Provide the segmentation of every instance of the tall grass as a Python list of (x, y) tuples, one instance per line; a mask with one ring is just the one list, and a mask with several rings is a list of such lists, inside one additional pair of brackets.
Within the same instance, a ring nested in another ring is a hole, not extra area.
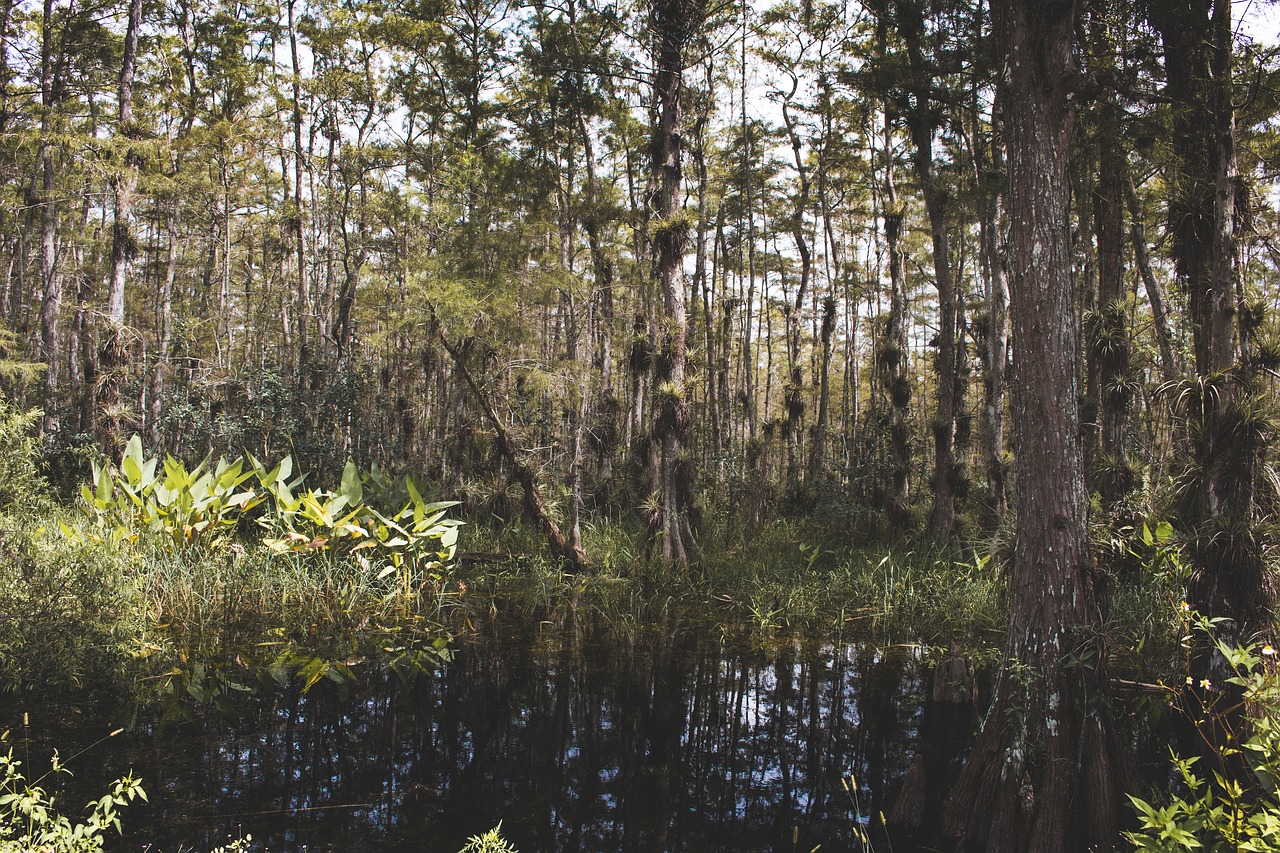
[[(600, 567), (593, 574), (577, 575), (564, 572), (556, 562), (539, 557), (536, 537), (524, 528), (472, 526), (464, 530), (456, 576), (466, 590), (469, 614), (504, 609), (540, 619), (558, 619), (570, 612), (587, 613), (621, 627), (678, 617), (718, 623), (763, 634), (786, 631), (833, 636), (857, 636), (878, 641), (985, 644), (997, 641), (1005, 625), (1004, 578), (989, 560), (955, 551), (890, 551), (840, 542), (838, 536), (815, 525), (785, 521), (765, 526), (738, 540), (720, 539), (709, 541), (702, 561), (687, 569), (645, 558), (639, 532), (620, 525), (596, 525), (583, 538)], [(469, 561), (467, 553), (488, 555), (484, 561)]]

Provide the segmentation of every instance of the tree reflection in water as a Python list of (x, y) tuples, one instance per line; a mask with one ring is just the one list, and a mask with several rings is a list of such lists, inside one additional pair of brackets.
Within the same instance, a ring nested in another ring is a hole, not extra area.
[(923, 701), (930, 689), (917, 651), (784, 641), (768, 648), (738, 646), (709, 631), (653, 629), (625, 639), (592, 628), (543, 626), (491, 632), (459, 644), (456, 660), (440, 673), (404, 683), (389, 675), (345, 698), (319, 685), (309, 693), (253, 697), (238, 728), (213, 716), (172, 729), (144, 723), (103, 758), (105, 774), (129, 765), (145, 779), (152, 804), (129, 811), (126, 822), (132, 845), (152, 843), (165, 850), (219, 843), (238, 827), (272, 850), (457, 851), (467, 837), (503, 821), (503, 832), (522, 852), (571, 851), (856, 850), (853, 804), (840, 779), (855, 776), (864, 819), (891, 811), (891, 800), (919, 743)]

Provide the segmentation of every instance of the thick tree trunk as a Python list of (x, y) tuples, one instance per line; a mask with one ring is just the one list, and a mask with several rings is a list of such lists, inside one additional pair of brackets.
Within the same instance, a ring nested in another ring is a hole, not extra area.
[(965, 851), (1061, 853), (1115, 845), (1123, 808), (1116, 745), (1105, 704), (1106, 659), (1098, 634), (1102, 603), (1089, 549), (1078, 400), (1080, 337), (1074, 306), (1068, 219), (1070, 191), (1067, 168), (1073, 118), (1073, 3), (1048, 5), (1030, 0), (998, 0), (992, 4), (1010, 77), (1006, 118), (1009, 144), (1011, 309), (1017, 378), (1014, 397), (1018, 416), (1017, 469), (1018, 504), (1016, 545), (1010, 583), (1011, 607), (1005, 661), (993, 703), (944, 816), (944, 830)]

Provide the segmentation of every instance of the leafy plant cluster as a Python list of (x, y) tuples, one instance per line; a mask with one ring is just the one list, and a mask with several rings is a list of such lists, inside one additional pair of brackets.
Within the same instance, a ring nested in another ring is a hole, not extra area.
[[(132, 436), (117, 467), (94, 462), (91, 484), (85, 484), (81, 491), (84, 506), (98, 530), (113, 542), (131, 542), (148, 533), (177, 548), (231, 544), (226, 539), (256, 508), (265, 504), (269, 509), (254, 519), (265, 534), (261, 542), (274, 553), (320, 553), (339, 558), (353, 557), (365, 570), (373, 567), (368, 555), (376, 556), (383, 565), (378, 578), (399, 572), (406, 582), (416, 573), (436, 569), (453, 557), (460, 522), (445, 515), (455, 502), (427, 502), (410, 477), (401, 481), (406, 500), (397, 510), (385, 513), (365, 499), (366, 491), (385, 500), (396, 493), (396, 486), (375, 464), (363, 476), (349, 460), (336, 491), (304, 487), (305, 476), (293, 476), (293, 460), (289, 455), (269, 469), (251, 455), (233, 460), (202, 461), (190, 469), (174, 457), (145, 457), (139, 435)], [(64, 525), (64, 534), (75, 535)]]
[[(1280, 677), (1276, 649), (1269, 644), (1234, 645), (1219, 638), (1215, 630), (1225, 619), (1209, 619), (1188, 611), (1184, 615), (1193, 635), (1204, 636), (1230, 672), (1222, 685), (1188, 676), (1184, 695), (1193, 697), (1198, 728), (1203, 732), (1208, 725), (1226, 734), (1218, 743), (1205, 743), (1212, 766), (1207, 770), (1201, 763), (1202, 756), (1183, 757), (1171, 751), (1173, 770), (1183, 790), (1163, 805), (1130, 795), (1140, 828), (1124, 835), (1137, 851), (1252, 851), (1256, 853), (1280, 850)], [(1244, 765), (1244, 774), (1226, 773), (1222, 768)]]
[(140, 780), (129, 774), (117, 779), (103, 796), (87, 805), (85, 819), (76, 822), (60, 811), (56, 793), (51, 793), (39, 784), (46, 776), (70, 773), (56, 752), (52, 758), (51, 769), (39, 779), (28, 781), (21, 771), (22, 764), (10, 750), (0, 757), (0, 853), (92, 853), (105, 849), (109, 830), (121, 831), (120, 809), (134, 801), (148, 799)]

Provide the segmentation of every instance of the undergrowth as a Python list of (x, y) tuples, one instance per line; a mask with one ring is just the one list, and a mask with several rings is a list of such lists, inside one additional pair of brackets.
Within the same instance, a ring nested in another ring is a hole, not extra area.
[(982, 646), (997, 641), (1005, 622), (1002, 573), (986, 558), (949, 551), (903, 551), (886, 554), (883, 548), (842, 544), (827, 532), (800, 522), (786, 521), (766, 526), (735, 543), (707, 547), (702, 561), (686, 571), (645, 557), (640, 534), (621, 525), (596, 525), (584, 531), (584, 546), (600, 564), (596, 572), (580, 575), (565, 572), (556, 562), (541, 556), (536, 532), (517, 526), (495, 527), (472, 525), (461, 534), (461, 562), (455, 571), (471, 616), (497, 609), (514, 610), (538, 619), (560, 617), (571, 608), (623, 627), (676, 615), (693, 620), (712, 620), (765, 636), (784, 631), (815, 635), (856, 637), (887, 643), (902, 641)]

